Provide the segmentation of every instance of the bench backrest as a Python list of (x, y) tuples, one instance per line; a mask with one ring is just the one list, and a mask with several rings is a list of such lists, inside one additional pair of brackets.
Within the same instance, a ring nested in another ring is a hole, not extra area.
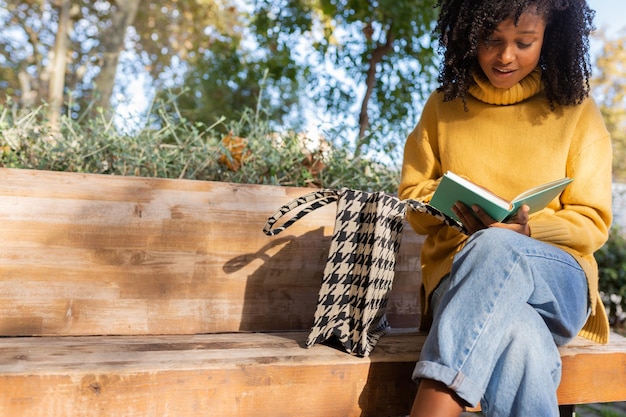
[[(305, 188), (234, 184), (185, 180), (159, 179), (27, 170), (0, 169), (0, 336), (15, 335), (185, 334), (244, 331), (304, 330), (310, 328), (332, 233), (336, 205), (332, 204), (306, 216), (277, 237), (268, 237), (261, 231), (266, 219), (285, 203), (310, 191)], [(419, 255), (422, 239), (406, 225), (388, 315), (393, 327), (417, 327), (419, 315)]]

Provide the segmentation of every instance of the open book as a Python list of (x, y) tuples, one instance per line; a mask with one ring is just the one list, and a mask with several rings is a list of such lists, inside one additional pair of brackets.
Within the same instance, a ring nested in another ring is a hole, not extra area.
[(553, 199), (557, 197), (572, 180), (567, 177), (532, 188), (520, 194), (510, 201), (504, 199), (482, 187), (449, 171), (443, 177), (430, 202), (432, 206), (454, 219), (459, 220), (452, 210), (452, 206), (459, 200), (470, 208), (474, 205), (481, 207), (487, 213), (498, 222), (506, 221), (510, 217), (514, 215), (521, 206), (525, 204), (530, 207), (530, 213), (540, 210), (547, 206)]

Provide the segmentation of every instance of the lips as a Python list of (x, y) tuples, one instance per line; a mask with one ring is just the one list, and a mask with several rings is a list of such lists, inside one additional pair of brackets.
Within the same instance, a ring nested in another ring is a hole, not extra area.
[(494, 67), (493, 69), (494, 71), (499, 73), (506, 74), (512, 73), (516, 70), (512, 69), (496, 68)]

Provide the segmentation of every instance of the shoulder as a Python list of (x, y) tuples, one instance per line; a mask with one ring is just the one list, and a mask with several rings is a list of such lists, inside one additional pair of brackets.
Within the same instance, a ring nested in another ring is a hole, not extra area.
[(591, 114), (598, 115), (600, 114), (600, 109), (598, 104), (593, 96), (589, 95), (578, 104), (562, 105), (556, 105), (555, 112), (570, 113), (578, 113), (582, 115), (589, 113)]
[(593, 97), (589, 96), (579, 104), (559, 107), (555, 109), (556, 113), (562, 115), (561, 125), (563, 134), (569, 133), (571, 137), (571, 145), (575, 148), (579, 148), (579, 152), (590, 147), (611, 148), (611, 136), (606, 126), (605, 121), (599, 106)]
[(437, 90), (430, 94), (430, 95), (427, 99), (424, 106), (423, 113), (428, 115), (441, 117), (441, 116), (460, 111), (464, 114), (464, 105), (462, 99), (445, 100), (445, 94)]
[(438, 91), (437, 89), (430, 94), (425, 102), (424, 107), (425, 111), (427, 109), (432, 109), (437, 107), (439, 103), (443, 103), (444, 97), (443, 93)]
[(595, 99), (591, 95), (578, 104), (558, 107), (554, 110), (558, 113), (560, 112), (565, 116), (575, 120), (577, 124), (580, 128), (584, 128), (586, 126), (590, 126), (594, 128), (602, 128), (603, 131), (606, 130), (603, 116), (599, 106)]

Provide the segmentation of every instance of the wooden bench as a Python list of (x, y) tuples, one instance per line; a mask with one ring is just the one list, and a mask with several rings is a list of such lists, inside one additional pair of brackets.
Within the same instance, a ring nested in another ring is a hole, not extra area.
[[(419, 250), (423, 239), (406, 226), (388, 315), (394, 331), (381, 339), (369, 358), (357, 358), (325, 345), (303, 348), (311, 324), (334, 221), (335, 204), (310, 214), (273, 239), (261, 233), (265, 221), (279, 206), (311, 190), (283, 187), (0, 169), (0, 416), (160, 416), (192, 417), (203, 416), (323, 416), (399, 416), (408, 414), (416, 388), (409, 378), (425, 336), (415, 330), (418, 322)], [(613, 334), (611, 344), (602, 346), (580, 339), (562, 350), (564, 373), (558, 396), (562, 405), (626, 400), (626, 339)]]

